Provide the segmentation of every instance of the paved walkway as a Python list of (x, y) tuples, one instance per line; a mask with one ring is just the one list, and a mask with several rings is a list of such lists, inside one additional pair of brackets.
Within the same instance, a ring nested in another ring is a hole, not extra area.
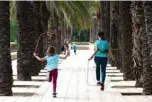
[[(72, 51), (70, 57), (69, 57), (65, 60), (60, 60), (59, 69), (59, 73), (57, 89), (57, 98), (52, 98), (52, 83), (48, 83), (46, 80), (46, 69), (41, 70), (41, 72), (38, 76), (34, 76), (32, 77), (33, 81), (17, 81), (16, 78), (16, 60), (12, 61), (13, 66), (14, 84), (12, 89), (13, 89), (14, 96), (8, 97), (4, 96), (0, 96), (0, 102), (152, 102), (152, 96), (144, 96), (139, 94), (142, 93), (142, 88), (136, 88), (134, 87), (135, 81), (123, 81), (122, 74), (121, 72), (114, 67), (110, 67), (110, 65), (108, 65), (107, 70), (107, 79), (105, 85), (105, 91), (101, 91), (99, 86), (96, 86), (95, 73), (95, 67), (94, 62), (93, 60), (88, 63), (87, 59), (88, 59), (92, 52), (93, 51), (85, 50), (79, 50), (75, 56)], [(88, 84), (87, 81), (87, 69), (89, 65)]]

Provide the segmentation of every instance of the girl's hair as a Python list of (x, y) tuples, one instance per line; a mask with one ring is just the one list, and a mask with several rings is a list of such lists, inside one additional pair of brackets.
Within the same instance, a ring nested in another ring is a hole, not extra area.
[(49, 46), (47, 50), (47, 55), (49, 56), (53, 56), (56, 52), (54, 47), (50, 46)]
[(105, 40), (104, 33), (105, 32), (100, 31), (98, 34), (99, 37), (103, 40)]

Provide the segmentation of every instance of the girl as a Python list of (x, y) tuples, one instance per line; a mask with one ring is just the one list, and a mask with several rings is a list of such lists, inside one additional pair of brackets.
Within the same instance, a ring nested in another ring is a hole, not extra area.
[[(104, 38), (104, 32), (99, 32), (98, 35), (99, 40), (96, 40), (95, 43), (95, 51), (91, 57), (88, 59), (90, 60), (95, 56), (94, 60), (96, 65), (96, 75), (97, 85), (100, 85), (101, 86), (101, 90), (104, 90), (104, 85), (106, 74), (106, 69), (108, 57), (108, 55), (109, 53), (113, 60), (113, 57), (111, 51), (109, 49), (109, 45), (108, 41)], [(101, 74), (103, 75), (100, 75)]]
[(46, 59), (47, 63), (47, 69), (49, 73), (49, 82), (51, 82), (53, 78), (53, 95), (52, 93), (53, 97), (56, 97), (56, 93), (57, 95), (56, 91), (56, 87), (58, 74), (58, 68), (57, 70), (58, 64), (58, 62), (60, 58), (62, 59), (66, 59), (68, 55), (67, 55), (64, 57), (62, 57), (57, 54), (56, 53), (55, 48), (53, 47), (48, 47), (47, 54), (44, 58), (40, 58), (40, 57), (35, 54), (37, 53), (34, 53), (34, 56), (40, 61), (45, 61)]

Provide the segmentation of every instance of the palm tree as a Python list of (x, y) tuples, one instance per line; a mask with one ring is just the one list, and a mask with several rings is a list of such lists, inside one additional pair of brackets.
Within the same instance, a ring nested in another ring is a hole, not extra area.
[[(65, 37), (63, 38), (67, 38), (68, 37), (67, 32), (68, 34), (68, 27), (72, 25), (74, 27), (78, 29), (87, 29), (90, 24), (89, 25), (89, 20), (84, 18), (86, 17), (90, 17), (88, 12), (86, 8), (85, 7), (86, 2), (69, 1), (68, 2), (62, 1), (55, 2), (51, 1), (47, 1), (46, 4), (47, 7), (50, 12), (51, 16), (50, 16), (48, 28), (49, 30), (48, 35), (51, 37), (48, 37), (52, 44), (50, 45), (55, 46), (55, 42), (54, 42), (56, 37), (54, 36), (56, 35), (55, 32), (59, 31), (57, 30), (59, 26), (56, 26), (54, 21), (59, 22), (58, 20), (61, 19), (62, 24), (61, 22), (59, 25), (64, 24), (64, 34), (67, 34), (63, 36)], [(59, 17), (59, 19), (56, 18)], [(57, 36), (59, 36), (58, 34)]]
[(122, 66), (124, 74), (124, 76), (123, 74), (124, 80), (130, 80), (134, 79), (133, 65), (132, 54), (133, 43), (132, 42), (132, 23), (130, 10), (130, 6), (131, 2), (127, 1), (127, 2), (120, 1), (119, 4), (120, 16), (119, 20), (120, 18), (120, 25), (119, 23), (120, 27), (119, 25), (121, 36), (121, 43), (122, 59)]
[[(122, 33), (121, 35), (120, 22), (121, 22), (120, 17), (121, 12), (119, 9), (118, 14), (118, 40), (117, 38), (118, 42), (118, 57), (117, 58), (119, 59), (117, 65), (117, 66), (121, 73), (122, 71), (123, 73), (122, 60), (122, 43), (121, 45), (122, 41), (121, 37)], [(119, 0), (118, 3), (118, 8), (120, 9), (119, 4)]]
[(152, 53), (151, 55), (152, 49), (151, 50), (152, 44), (152, 39), (151, 41), (152, 37), (152, 34), (151, 36), (152, 30), (151, 32), (152, 24), (152, 17), (151, 19), (152, 11), (152, 2), (145, 1), (144, 3), (144, 7), (145, 23), (147, 36), (147, 40), (145, 37), (144, 41), (146, 41), (146, 44), (144, 44), (143, 49), (145, 53), (143, 53), (143, 62), (144, 60), (143, 65), (144, 70), (143, 68), (144, 75), (143, 78), (143, 93), (147, 95), (152, 95), (152, 79), (151, 81), (152, 77), (152, 68), (151, 64), (152, 64), (151, 62), (152, 58)]
[(42, 36), (40, 40), (40, 42), (43, 42), (38, 45), (42, 46), (40, 47), (44, 49), (39, 51), (43, 51), (43, 55), (42, 53), (41, 56), (45, 56), (44, 55), (46, 51), (48, 46), (47, 43), (48, 38), (47, 37), (48, 23), (48, 21), (50, 17), (50, 12), (49, 12), (45, 3), (45, 1), (41, 1), (40, 4), (40, 16), (39, 14), (40, 18), (40, 21), (42, 28), (44, 34)]
[(27, 6), (28, 8), (28, 3), (27, 1), (21, 2), (23, 1), (16, 1), (17, 18), (18, 30), (19, 45), (18, 49), (17, 58), (17, 71), (18, 75), (17, 78), (19, 80), (27, 81), (31, 80), (31, 67), (32, 63), (33, 59), (32, 61), (32, 56), (31, 52), (28, 51), (31, 51), (30, 46), (32, 42), (30, 41), (32, 41), (31, 36), (28, 32), (28, 11)]
[[(19, 40), (18, 57), (18, 79), (21, 80), (31, 80), (31, 76), (29, 75), (38, 75), (38, 73), (40, 70), (40, 69), (44, 68), (44, 64), (42, 64), (36, 60), (33, 56), (33, 52), (34, 52), (37, 41), (42, 33), (47, 31), (47, 17), (48, 13), (44, 2), (32, 2), (28, 1), (30, 2), (16, 2), (17, 8), (16, 6), (17, 11), (17, 15), (19, 34)], [(45, 46), (45, 42), (43, 42), (44, 36), (46, 39), (46, 36), (44, 35), (42, 36), (41, 37), (37, 49), (38, 52), (41, 57), (45, 55), (43, 54), (46, 50), (46, 46), (43, 47), (44, 44)], [(26, 9), (21, 7), (25, 5), (27, 6)], [(24, 62), (26, 63), (21, 63)]]
[[(111, 2), (110, 3), (110, 43), (112, 48), (112, 52), (114, 56), (116, 59), (116, 64), (118, 67), (119, 69), (120, 67), (119, 65), (120, 61), (119, 63), (120, 59), (118, 57), (118, 39), (119, 27), (118, 22), (119, 8), (119, 2), (113, 1)], [(114, 63), (110, 63), (112, 64), (113, 67), (114, 65)]]
[(146, 29), (142, 29), (142, 26), (145, 25), (144, 20), (144, 13), (143, 4), (140, 0), (140, 2), (132, 2), (132, 9), (131, 7), (132, 14), (133, 30), (133, 56), (135, 75), (136, 82), (135, 86), (138, 87), (142, 87), (143, 85), (143, 56), (142, 51), (143, 49), (142, 45), (143, 47), (143, 38), (142, 38), (145, 31), (142, 31)]
[(105, 1), (100, 1), (101, 13), (101, 30), (104, 31), (105, 27)]
[(94, 15), (91, 20), (92, 21), (92, 25), (90, 29), (90, 43), (94, 43), (97, 38), (97, 30), (98, 32), (97, 25), (98, 27), (97, 23), (97, 19), (96, 15)]
[(0, 65), (0, 96), (8, 96), (12, 95), (12, 86), (13, 82), (12, 73), (11, 58), (10, 53), (10, 23), (9, 16), (10, 18), (9, 7), (9, 1), (1, 1), (0, 4), (0, 29), (1, 27), (0, 32), (0, 52), (1, 50), (0, 57), (1, 58)]
[[(56, 52), (59, 53), (61, 52), (61, 46), (62, 48), (61, 41), (62, 37), (61, 36), (61, 26), (60, 22), (57, 22), (57, 27), (58, 25), (56, 33), (57, 35), (55, 39), (56, 43)], [(58, 19), (57, 21), (59, 21)]]
[(101, 26), (101, 30), (105, 32), (105, 35), (106, 39), (111, 40), (109, 39), (110, 37), (110, 1), (100, 1), (101, 12), (100, 10), (101, 14), (101, 19), (102, 25)]
[(98, 1), (94, 2), (92, 2), (91, 1), (90, 6), (88, 6), (88, 9), (91, 17), (90, 22), (91, 20), (90, 33), (90, 43), (94, 43), (97, 38), (97, 34), (99, 30), (100, 32), (102, 22), (101, 24), (101, 16), (100, 11), (101, 13), (100, 6), (100, 5)]
[(105, 31), (104, 29), (105, 35), (107, 40), (110, 40), (110, 1), (105, 1)]
[[(39, 66), (40, 67), (39, 65), (38, 67), (37, 61), (33, 56), (32, 58), (33, 54), (36, 44), (36, 39), (38, 38), (39, 34), (36, 33), (41, 33), (36, 31), (37, 29), (35, 31), (35, 23), (38, 23), (38, 20), (35, 19), (39, 18), (35, 16), (36, 12), (34, 12), (34, 7), (32, 3), (31, 2), (31, 1), (26, 2), (29, 3), (27, 5), (29, 6), (27, 7), (28, 13), (28, 21), (27, 19), (28, 23), (27, 22), (28, 26), (27, 24), (28, 30), (27, 28), (28, 32), (27, 32), (29, 36), (30, 34), (31, 38), (30, 37), (31, 41), (29, 43), (31, 44), (26, 47), (30, 48), (28, 49), (28, 53), (31, 57), (30, 58), (32, 62), (31, 63), (31, 75), (38, 75), (38, 73), (40, 70)], [(23, 38), (25, 39), (29, 39), (27, 35), (27, 38)]]
[[(34, 21), (34, 26), (35, 40), (36, 41), (35, 46), (37, 45), (38, 42), (38, 45), (36, 50), (36, 53), (40, 54), (38, 55), (42, 57), (44, 56), (44, 51), (43, 53), (44, 49), (43, 44), (44, 46), (43, 41), (43, 37), (45, 37), (40, 35), (46, 31), (43, 32), (43, 29), (41, 23), (41, 19), (40, 10), (42, 7), (41, 6), (41, 2), (39, 1), (34, 1), (33, 3), (32, 1), (33, 9), (34, 17), (33, 15)], [(37, 67), (39, 71), (38, 72), (41, 70), (39, 69), (43, 69), (44, 68), (44, 64), (41, 62), (37, 60), (36, 61)], [(39, 42), (38, 41), (38, 39), (40, 39)]]
[(70, 44), (72, 41), (73, 31), (73, 27), (72, 26), (68, 26), (67, 31), (68, 29), (68, 38)]

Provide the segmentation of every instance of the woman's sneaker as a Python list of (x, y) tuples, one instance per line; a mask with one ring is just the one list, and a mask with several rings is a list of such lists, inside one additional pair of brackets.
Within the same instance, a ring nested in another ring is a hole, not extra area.
[(103, 91), (104, 89), (104, 84), (102, 83), (100, 83), (101, 87), (100, 89)]
[(98, 80), (97, 85), (97, 86), (101, 86), (101, 84)]
[(55, 99), (57, 93), (54, 93), (52, 94)]

